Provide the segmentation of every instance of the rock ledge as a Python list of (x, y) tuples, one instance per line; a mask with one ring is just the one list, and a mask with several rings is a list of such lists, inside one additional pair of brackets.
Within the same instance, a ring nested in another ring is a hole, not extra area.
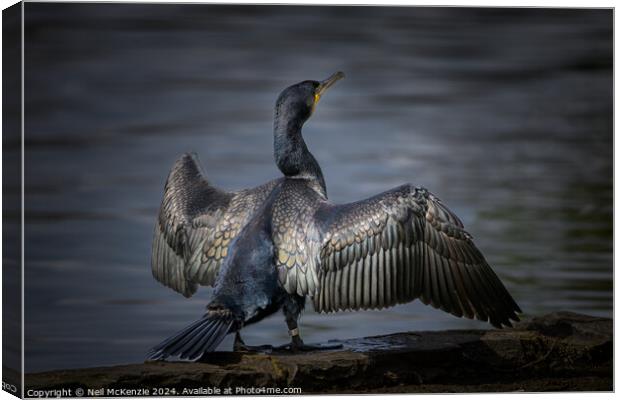
[(565, 312), (559, 312), (526, 320), (509, 330), (462, 330), (431, 332), (410, 332), (342, 341), (343, 349), (297, 354), (282, 352), (267, 354), (224, 352), (213, 353), (207, 363), (161, 362), (26, 374), (26, 389), (93, 388), (169, 388), (179, 395), (184, 389), (217, 388), (240, 387), (298, 387), (305, 393), (361, 393), (378, 392), (411, 393), (427, 392), (550, 391), (568, 390), (613, 391), (613, 320)]

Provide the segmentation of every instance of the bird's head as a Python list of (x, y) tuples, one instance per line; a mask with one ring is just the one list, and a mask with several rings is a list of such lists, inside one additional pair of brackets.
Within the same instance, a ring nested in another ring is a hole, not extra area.
[(275, 111), (276, 115), (276, 123), (284, 121), (288, 123), (303, 124), (312, 114), (323, 93), (336, 82), (344, 77), (344, 73), (339, 71), (335, 73), (322, 82), (309, 80), (295, 84), (283, 90), (277, 99)]

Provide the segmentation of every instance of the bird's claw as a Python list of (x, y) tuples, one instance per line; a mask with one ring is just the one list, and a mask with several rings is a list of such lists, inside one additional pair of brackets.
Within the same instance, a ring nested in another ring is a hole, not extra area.
[(235, 344), (233, 349), (234, 351), (243, 352), (249, 352), (266, 353), (270, 353), (275, 348), (271, 345), (264, 345), (252, 346), (244, 344), (237, 344), (239, 343)]

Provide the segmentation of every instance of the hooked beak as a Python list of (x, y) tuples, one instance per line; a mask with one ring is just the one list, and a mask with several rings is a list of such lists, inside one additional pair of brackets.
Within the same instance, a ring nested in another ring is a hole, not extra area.
[(314, 103), (317, 104), (320, 98), (324, 92), (339, 80), (345, 77), (345, 73), (338, 71), (325, 80), (321, 82), (315, 91), (315, 99)]

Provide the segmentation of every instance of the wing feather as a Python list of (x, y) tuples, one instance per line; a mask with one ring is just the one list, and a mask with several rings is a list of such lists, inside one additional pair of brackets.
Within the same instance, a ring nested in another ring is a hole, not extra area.
[(154, 233), (151, 262), (153, 276), (163, 284), (188, 297), (195, 293), (199, 284), (206, 285), (213, 285), (221, 265), (228, 253), (228, 247), (252, 214), (278, 182), (273, 181), (259, 187), (235, 192), (226, 192), (211, 186), (204, 176), (194, 154), (184, 154), (175, 163), (165, 184), (164, 193)]
[(405, 185), (360, 202), (338, 205), (324, 202), (318, 208), (314, 216), (315, 223), (322, 239), (316, 266), (320, 286), (314, 300), (315, 309), (321, 313), (349, 309), (373, 309), (387, 307), (419, 298), (422, 302), (456, 315), (488, 321), (497, 327), (510, 326), (510, 320), (518, 320), (517, 313), (521, 311), (475, 245), (458, 217), (453, 213), (436, 197), (425, 189)]
[(386, 277), (385, 258), (383, 254), (378, 255), (376, 254), (372, 257), (376, 257), (376, 274), (378, 278), (377, 280), (378, 292), (378, 297), (377, 308), (383, 308), (386, 304)]

